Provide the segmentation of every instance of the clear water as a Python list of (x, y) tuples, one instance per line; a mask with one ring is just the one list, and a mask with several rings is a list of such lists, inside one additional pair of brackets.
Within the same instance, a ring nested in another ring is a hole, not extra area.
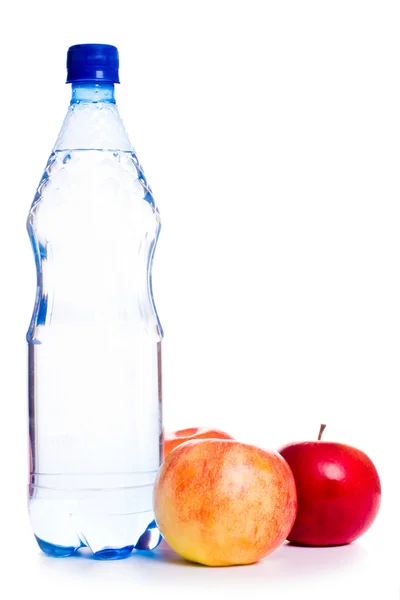
[[(64, 149), (63, 141), (88, 113), (98, 131), (98, 105), (77, 107), (82, 112), (77, 120), (72, 107), (50, 158), (28, 217), (28, 228), (35, 256), (38, 279), (36, 302), (27, 338), (29, 354), (29, 427), (31, 468), (29, 486), (29, 512), (33, 531), (42, 550), (54, 556), (68, 556), (85, 545), (99, 558), (121, 558), (136, 548), (154, 548), (160, 540), (152, 510), (152, 489), (161, 456), (161, 344), (162, 332), (153, 301), (151, 282), (151, 266), (160, 226), (159, 214), (147, 183), (133, 150), (103, 149)], [(106, 124), (118, 117), (115, 106), (103, 106)]]

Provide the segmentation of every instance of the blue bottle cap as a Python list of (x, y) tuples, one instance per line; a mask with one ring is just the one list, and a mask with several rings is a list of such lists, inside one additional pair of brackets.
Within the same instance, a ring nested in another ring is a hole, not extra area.
[(89, 82), (96, 83), (119, 83), (119, 75), (118, 71), (119, 65), (119, 56), (117, 48), (115, 46), (104, 44), (80, 44), (69, 47), (67, 55), (67, 83)]

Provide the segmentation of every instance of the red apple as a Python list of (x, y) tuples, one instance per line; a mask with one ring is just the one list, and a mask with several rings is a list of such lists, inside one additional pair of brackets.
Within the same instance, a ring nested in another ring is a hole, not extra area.
[(163, 457), (164, 459), (178, 446), (187, 441), (198, 439), (233, 439), (230, 435), (221, 430), (204, 427), (193, 427), (167, 433), (164, 437), (163, 452)]
[(381, 488), (380, 481), (376, 468), (368, 456), (360, 450), (345, 444), (320, 440), (325, 425), (321, 425), (318, 441), (292, 443), (282, 448), (279, 452), (285, 458), (292, 470), (295, 479), (298, 499), (298, 510), (296, 519), (287, 539), (293, 543), (308, 546), (331, 546), (347, 544), (359, 538), (372, 524), (378, 512), (381, 498)]

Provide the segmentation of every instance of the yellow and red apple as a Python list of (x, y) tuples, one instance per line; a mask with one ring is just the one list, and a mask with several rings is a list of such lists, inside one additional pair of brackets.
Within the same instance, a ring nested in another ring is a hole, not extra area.
[(297, 499), (294, 477), (287, 463), (281, 455), (273, 451), (266, 451), (254, 446), (227, 439), (202, 439), (183, 443), (167, 456), (159, 471), (154, 488), (154, 508), (157, 524), (167, 543), (179, 554), (188, 560), (211, 566), (217, 566), (254, 563), (269, 554), (285, 541), (295, 520), (297, 505)]
[(186, 441), (198, 439), (234, 439), (230, 435), (221, 430), (205, 427), (194, 427), (166, 433), (164, 437), (163, 454), (164, 459), (178, 446)]

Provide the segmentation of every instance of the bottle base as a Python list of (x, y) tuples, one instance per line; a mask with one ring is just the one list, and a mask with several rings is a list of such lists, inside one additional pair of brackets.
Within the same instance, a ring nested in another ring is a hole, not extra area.
[(29, 489), (29, 512), (32, 530), (41, 549), (45, 554), (55, 557), (67, 557), (76, 554), (86, 556), (101, 560), (113, 560), (129, 556), (133, 550), (152, 550), (160, 543), (161, 536), (155, 522), (152, 507), (152, 498), (156, 470), (136, 473), (94, 474), (32, 474)]
[[(93, 559), (98, 560), (117, 560), (127, 558), (134, 550), (145, 551), (149, 551), (153, 550), (160, 544), (162, 537), (154, 520), (152, 521), (135, 545), (130, 545), (120, 548), (113, 548), (107, 547), (95, 552), (90, 552), (88, 556)], [(54, 558), (66, 558), (74, 555), (79, 556), (79, 550), (82, 548), (88, 548), (88, 545), (82, 542), (77, 546), (62, 546), (48, 542), (35, 535), (36, 540), (43, 553)]]
[(46, 554), (53, 557), (58, 558), (68, 557), (73, 555), (79, 548), (80, 546), (76, 547), (72, 546), (62, 546), (50, 543), (45, 541), (41, 539), (35, 535), (36, 540), (41, 550)]

